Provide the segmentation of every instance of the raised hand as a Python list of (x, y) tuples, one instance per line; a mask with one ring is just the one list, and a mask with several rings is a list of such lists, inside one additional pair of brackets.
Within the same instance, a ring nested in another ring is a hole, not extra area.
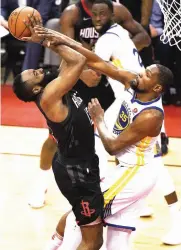
[(46, 40), (50, 41), (51, 46), (52, 45), (55, 45), (66, 44), (66, 37), (60, 33), (50, 29), (45, 28), (41, 26), (36, 25), (34, 29), (36, 34), (42, 39), (46, 39)]
[(31, 32), (31, 36), (29, 37), (23, 37), (22, 40), (25, 41), (31, 42), (38, 43), (42, 42), (42, 38), (38, 36), (36, 32), (35, 31), (35, 26), (38, 25), (40, 27), (44, 27), (42, 26), (42, 22), (41, 18), (33, 16), (28, 15), (29, 22), (24, 21), (24, 22), (26, 26), (30, 31)]
[(71, 47), (71, 43), (76, 44), (81, 46), (81, 44), (74, 40), (70, 38), (59, 32), (39, 26), (36, 25), (34, 29), (35, 29), (35, 31), (38, 35), (40, 37), (49, 41), (51, 43), (49, 44), (55, 46), (60, 45), (66, 45)]
[(88, 105), (88, 110), (90, 115), (92, 119), (95, 123), (95, 124), (99, 124), (98, 123), (103, 121), (104, 119), (104, 111), (101, 106), (97, 98), (93, 99), (91, 99), (91, 103), (90, 101)]

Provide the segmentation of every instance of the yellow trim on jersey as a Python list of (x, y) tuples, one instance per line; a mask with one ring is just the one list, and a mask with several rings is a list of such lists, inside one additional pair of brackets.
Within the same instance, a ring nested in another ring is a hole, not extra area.
[(134, 167), (129, 167), (117, 181), (104, 193), (104, 207), (119, 193), (121, 192), (128, 183), (135, 175), (138, 171), (140, 167), (144, 166), (145, 163), (144, 158), (144, 153), (145, 149), (149, 146), (150, 143), (152, 138), (150, 137), (146, 137), (142, 140), (141, 140), (137, 147), (136, 153), (137, 157), (137, 165)]
[(104, 194), (104, 207), (119, 193), (120, 193), (127, 184), (134, 176), (137, 173), (138, 169), (142, 166), (137, 166), (133, 167), (129, 167), (124, 173)]
[(118, 59), (113, 59), (112, 61), (113, 65), (117, 67), (118, 68), (124, 69), (123, 68), (121, 61)]
[(141, 165), (141, 166), (145, 165), (145, 161), (144, 158), (145, 156), (144, 151), (149, 147), (152, 137), (144, 137), (146, 138), (142, 139), (138, 145), (136, 145), (137, 149), (136, 148), (137, 161), (137, 165)]

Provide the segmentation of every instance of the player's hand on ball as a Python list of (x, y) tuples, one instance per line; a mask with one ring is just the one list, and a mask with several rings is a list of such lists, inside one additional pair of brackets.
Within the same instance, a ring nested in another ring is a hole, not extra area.
[(45, 28), (42, 26), (40, 26), (36, 25), (34, 29), (35, 31), (38, 35), (40, 37), (43, 39), (46, 39), (47, 43), (48, 46), (52, 46), (65, 45), (69, 46), (72, 41), (73, 43), (74, 44), (78, 44), (76, 45), (82, 46), (82, 44), (70, 38), (69, 38), (61, 33), (53, 30), (51, 29)]
[(39, 36), (38, 35), (35, 31), (35, 28), (37, 24), (40, 28), (42, 26), (42, 22), (41, 18), (36, 17), (28, 15), (29, 21), (29, 22), (24, 21), (24, 22), (26, 26), (27, 27), (28, 27), (31, 32), (31, 36), (29, 37), (23, 37), (22, 40), (25, 41), (37, 43), (40, 43), (42, 40), (43, 39)]
[(34, 29), (36, 34), (43, 39), (43, 38), (51, 40), (55, 37), (56, 37), (58, 32), (52, 30), (44, 27), (42, 26), (36, 25)]
[(104, 111), (101, 106), (97, 98), (93, 99), (91, 99), (91, 103), (90, 101), (88, 105), (88, 110), (91, 117), (94, 122), (97, 123), (102, 122), (104, 119)]
[(50, 29), (45, 28), (41, 26), (36, 26), (35, 29), (36, 35), (37, 33), (40, 38), (41, 36), (41, 39), (46, 39), (51, 42), (50, 43), (51, 45), (55, 45), (55, 46), (57, 45), (66, 44), (66, 40), (65, 36), (64, 36), (60, 33)]

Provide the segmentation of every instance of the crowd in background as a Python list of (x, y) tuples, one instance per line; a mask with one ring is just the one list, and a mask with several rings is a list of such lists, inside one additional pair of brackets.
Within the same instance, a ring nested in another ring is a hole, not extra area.
[[(163, 44), (160, 40), (160, 37), (163, 31), (164, 25), (164, 17), (156, 0), (118, 0), (115, 2), (119, 2), (127, 7), (137, 22), (141, 23), (151, 37), (152, 41), (151, 45), (140, 52), (142, 58), (145, 66), (152, 64), (153, 62), (157, 62), (168, 67), (173, 71), (175, 79), (174, 84), (171, 88), (167, 90), (163, 97), (163, 104), (167, 105), (169, 104), (173, 104), (177, 106), (181, 106), (181, 73), (180, 69), (181, 63), (181, 54), (176, 46), (171, 47), (167, 44)], [(45, 68), (57, 68), (59, 65), (59, 58), (52, 52), (48, 49), (44, 49), (40, 44), (27, 43), (18, 40), (9, 34), (1, 38), (1, 45), (3, 49), (1, 49), (2, 56), (1, 67), (5, 68), (3, 83), (6, 82), (9, 74), (11, 71), (15, 75), (26, 69), (42, 67)], [(18, 0), (1, 0), (1, 8), (0, 25), (7, 29), (8, 29), (7, 21), (10, 14), (13, 10), (20, 6), (24, 6), (25, 5), (30, 6), (38, 10), (42, 17), (43, 25), (60, 32), (60, 22), (61, 14), (68, 5), (76, 3), (79, 0)], [(143, 14), (143, 8), (142, 4), (146, 4), (147, 4), (144, 15)]]

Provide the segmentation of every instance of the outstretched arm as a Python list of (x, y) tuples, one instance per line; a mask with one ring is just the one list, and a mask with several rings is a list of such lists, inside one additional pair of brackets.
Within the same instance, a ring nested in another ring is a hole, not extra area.
[(60, 33), (56, 33), (52, 30), (43, 28), (43, 27), (36, 26), (35, 28), (35, 32), (41, 37), (45, 37), (46, 39), (50, 40), (52, 44), (57, 46), (58, 45), (63, 44), (70, 47), (83, 55), (87, 58), (87, 65), (93, 69), (102, 73), (114, 79), (119, 81), (125, 85), (129, 85), (129, 82), (137, 77), (137, 75), (135, 72), (131, 72), (126, 70), (119, 69), (112, 65), (104, 61), (98, 56), (93, 52), (83, 47), (72, 39)]
[(98, 129), (99, 135), (106, 150), (110, 155), (116, 155), (127, 147), (128, 147), (136, 143), (137, 143), (147, 137), (154, 137), (158, 135), (159, 135), (163, 120), (163, 116), (161, 112), (157, 110), (152, 109), (143, 111), (142, 113), (138, 115), (134, 121), (117, 137), (114, 137), (108, 130), (104, 121), (104, 112), (101, 107), (97, 99), (92, 99), (92, 101), (88, 106), (89, 112), (93, 121)]
[[(61, 103), (61, 99), (67, 92), (71, 90), (76, 83), (79, 78), (82, 71), (86, 63), (86, 58), (82, 55), (68, 46), (62, 44), (60, 45), (54, 46), (54, 48), (60, 57), (64, 59), (66, 63), (57, 78), (56, 78), (45, 86), (41, 99), (41, 106), (43, 110), (46, 114), (49, 119), (56, 122), (60, 122), (64, 118), (65, 112), (65, 107)], [(26, 24), (31, 32), (31, 37), (23, 38), (23, 40), (28, 41), (39, 43), (41, 40), (35, 32), (35, 24), (41, 21), (31, 17), (30, 19), (30, 23)], [(47, 46), (48, 40), (40, 42)]]

